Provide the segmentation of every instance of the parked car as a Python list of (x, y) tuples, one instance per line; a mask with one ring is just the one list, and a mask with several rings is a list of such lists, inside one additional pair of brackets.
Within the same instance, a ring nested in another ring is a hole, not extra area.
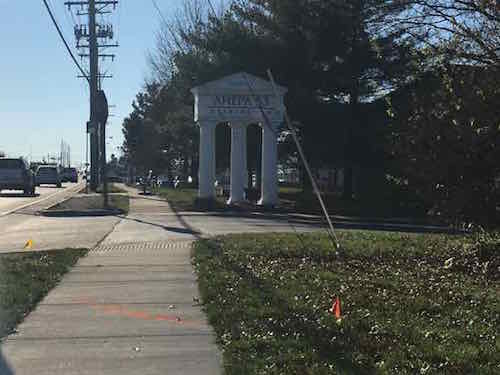
[(35, 186), (36, 186), (34, 173), (30, 169), (27, 163), (22, 159), (0, 158), (0, 190), (23, 190), (25, 195), (35, 195)]
[(77, 183), (78, 181), (78, 173), (76, 169), (77, 168), (64, 168), (61, 173), (61, 182), (68, 182)]
[(44, 184), (56, 185), (59, 189), (62, 185), (61, 178), (59, 170), (56, 166), (39, 166), (37, 170), (36, 177), (36, 182), (37, 186)]

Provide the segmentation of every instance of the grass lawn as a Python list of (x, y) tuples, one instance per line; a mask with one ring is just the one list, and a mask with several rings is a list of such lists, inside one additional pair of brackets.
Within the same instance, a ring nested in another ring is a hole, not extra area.
[(110, 194), (109, 197), (110, 206), (113, 208), (119, 209), (121, 211), (126, 215), (129, 212), (130, 208), (130, 199), (128, 195), (122, 194)]
[[(155, 193), (164, 198), (168, 201), (172, 208), (178, 211), (196, 211), (201, 208), (197, 205), (198, 191), (197, 189), (187, 188), (180, 188), (176, 189), (172, 188), (159, 188)], [(222, 209), (226, 207), (225, 198), (223, 197), (217, 197), (215, 203), (214, 209)]]
[(0, 338), (12, 333), (14, 329), (37, 304), (61, 279), (64, 274), (75, 264), (78, 259), (86, 254), (87, 250), (57, 250), (59, 251), (6, 254), (0, 255)]
[[(104, 198), (99, 194), (80, 194), (69, 199), (50, 208), (49, 210), (68, 210), (81, 211), (97, 209), (104, 209)], [(126, 214), (129, 212), (130, 206), (130, 197), (126, 194), (113, 194), (109, 194), (109, 204), (110, 208), (119, 210)]]
[[(224, 354), (225, 371), (229, 374), (500, 374), (500, 235), (468, 238), (439, 235), (412, 235), (397, 233), (352, 231), (339, 233), (343, 248), (338, 254), (325, 236), (277, 234), (265, 235), (234, 235), (196, 242), (193, 255), (205, 309)], [(329, 310), (336, 295), (341, 298), (342, 318), (340, 325)]]
[(279, 186), (279, 192), (280, 194), (289, 195), (298, 194), (302, 193), (302, 188), (300, 187), (290, 186), (283, 185)]

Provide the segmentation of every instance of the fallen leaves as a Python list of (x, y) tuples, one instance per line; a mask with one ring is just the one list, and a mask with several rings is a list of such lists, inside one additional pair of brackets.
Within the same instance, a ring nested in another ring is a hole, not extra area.
[[(379, 370), (385, 373), (403, 373), (476, 372), (500, 361), (497, 328), (500, 324), (497, 275), (493, 272), (500, 258), (500, 253), (489, 250), (500, 242), (434, 235), (403, 235), (395, 233), (346, 232), (341, 235), (346, 252), (342, 258), (336, 256), (327, 239), (317, 235), (297, 236), (284, 234), (252, 236), (248, 235), (221, 237), (205, 246), (204, 242), (198, 243), (195, 257), (205, 306), (225, 354), (229, 374), (238, 374), (238, 364), (245, 362), (266, 373), (336, 374), (339, 368), (330, 362), (333, 355), (342, 364), (360, 370)], [(342, 295), (342, 320), (334, 318), (329, 310), (333, 295)], [(290, 358), (301, 358), (300, 362), (289, 359), (287, 352)], [(470, 349), (463, 351), (464, 345), (470, 345)]]

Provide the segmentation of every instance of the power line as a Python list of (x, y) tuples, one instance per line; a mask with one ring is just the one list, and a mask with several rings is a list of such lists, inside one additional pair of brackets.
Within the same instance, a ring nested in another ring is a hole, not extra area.
[(211, 1), (212, 0), (208, 0), (208, 3), (210, 7), (214, 17), (215, 18), (217, 19), (218, 18), (216, 13), (215, 10), (215, 9)]
[(72, 59), (82, 74), (90, 84), (90, 80), (86, 73), (80, 65), (74, 55), (64, 37), (56, 20), (55, 19), (50, 7), (46, 0), (42, 0), (55, 27), (60, 37), (66, 48)]
[(167, 24), (167, 21), (158, 5), (156, 1), (154, 0), (152, 0), (153, 5), (157, 11), (160, 17), (164, 23), (165, 24)]

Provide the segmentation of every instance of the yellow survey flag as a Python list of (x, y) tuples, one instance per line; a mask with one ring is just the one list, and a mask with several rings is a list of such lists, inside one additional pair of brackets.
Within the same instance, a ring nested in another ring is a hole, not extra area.
[(32, 241), (31, 239), (27, 241), (24, 247), (24, 249), (32, 249), (33, 245), (33, 239)]

